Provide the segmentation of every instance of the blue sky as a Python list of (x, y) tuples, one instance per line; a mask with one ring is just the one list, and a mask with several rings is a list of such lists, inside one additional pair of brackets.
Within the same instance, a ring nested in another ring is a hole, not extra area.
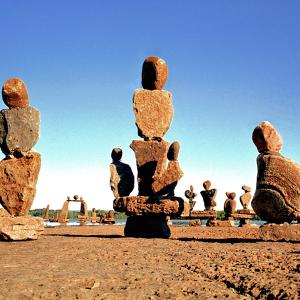
[[(165, 89), (172, 93), (175, 113), (171, 127), (164, 138), (170, 142), (177, 140), (181, 143), (180, 162), (185, 175), (178, 186), (177, 195), (183, 195), (184, 190), (193, 184), (197, 193), (202, 189), (202, 182), (210, 178), (214, 187), (219, 189), (217, 198), (218, 208), (222, 208), (226, 191), (234, 191), (240, 196), (243, 183), (250, 185), (255, 189), (257, 151), (252, 142), (251, 137), (254, 126), (267, 119), (277, 128), (285, 143), (281, 153), (296, 161), (300, 162), (300, 103), (300, 5), (299, 1), (212, 1), (59, 1), (17, 0), (12, 2), (0, 0), (2, 14), (0, 21), (1, 44), (0, 51), (0, 82), (4, 83), (9, 77), (21, 77), (27, 85), (31, 105), (41, 111), (41, 138), (34, 149), (42, 154), (43, 161), (36, 198), (32, 207), (44, 207), (49, 203), (52, 208), (59, 208), (67, 195), (81, 194), (90, 207), (111, 209), (113, 197), (109, 187), (109, 166), (111, 149), (118, 146), (124, 150), (123, 161), (129, 163), (135, 172), (134, 152), (129, 148), (132, 139), (138, 139), (132, 108), (132, 96), (135, 89), (141, 87), (141, 69), (144, 58), (148, 56), (159, 56), (165, 59), (169, 67), (169, 76)], [(202, 201), (198, 196), (196, 209), (203, 209)]]

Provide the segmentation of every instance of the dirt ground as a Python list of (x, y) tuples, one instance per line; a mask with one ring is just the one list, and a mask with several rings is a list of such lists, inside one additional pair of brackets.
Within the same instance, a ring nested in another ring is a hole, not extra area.
[(172, 235), (171, 239), (157, 239), (125, 238), (123, 234), (124, 226), (107, 225), (103, 226), (83, 226), (47, 228), (38, 241), (16, 242), (0, 242), (0, 279), (0, 299), (193, 299), (300, 299), (300, 244), (284, 242), (263, 242), (258, 240), (258, 228), (216, 228), (171, 226)]

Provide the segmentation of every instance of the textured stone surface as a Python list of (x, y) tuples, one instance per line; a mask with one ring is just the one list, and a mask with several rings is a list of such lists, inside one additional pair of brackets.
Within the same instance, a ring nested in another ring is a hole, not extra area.
[(208, 210), (214, 209), (215, 205), (216, 207), (216, 202), (215, 200), (217, 192), (217, 190), (215, 189), (209, 189), (211, 185), (211, 182), (208, 180), (203, 182), (203, 187), (206, 189), (200, 192), (200, 193), (203, 199), (205, 209)]
[(122, 197), (115, 199), (113, 207), (115, 211), (122, 212), (126, 212), (127, 215), (135, 215), (139, 216), (146, 215), (154, 215), (177, 216), (181, 215), (184, 209), (184, 202), (182, 198), (178, 197), (169, 197), (157, 196), (153, 197), (145, 196), (131, 196), (127, 197)]
[(188, 219), (202, 219), (217, 218), (217, 211), (213, 210), (205, 210), (203, 211), (191, 211), (189, 215), (189, 216), (183, 218)]
[(152, 188), (153, 194), (162, 195), (167, 195), (174, 196), (174, 191), (177, 184), (180, 179), (184, 174), (180, 167), (179, 162), (177, 161), (169, 161), (166, 171), (158, 178), (156, 180), (154, 177), (154, 183), (153, 181)]
[(110, 186), (115, 198), (121, 197), (124, 196), (129, 196), (132, 191), (134, 188), (134, 176), (130, 166), (127, 164), (123, 163), (119, 161), (116, 161), (110, 164)]
[(15, 158), (7, 160), (2, 160), (0, 163), (0, 203), (11, 215), (16, 216), (26, 215), (31, 207), (36, 191), (36, 186), (41, 164), (41, 157), (39, 153), (31, 152), (19, 159)]
[(252, 136), (252, 139), (258, 150), (261, 153), (268, 151), (271, 152), (279, 152), (282, 146), (282, 140), (279, 134), (276, 130), (269, 122), (265, 121), (261, 123), (254, 129)]
[(250, 192), (246, 192), (241, 196), (240, 197), (240, 202), (245, 210), (246, 209), (247, 209), (250, 202), (252, 198), (252, 196)]
[(7, 217), (11, 215), (3, 208), (0, 208), (0, 217)]
[(258, 170), (256, 191), (251, 203), (252, 206), (258, 216), (262, 219), (272, 223), (277, 223), (290, 222), (295, 219), (300, 220), (300, 167), (292, 161), (287, 159), (280, 155), (272, 154), (265, 155), (260, 154), (257, 159), (257, 166)]
[(172, 103), (172, 97), (170, 92), (165, 91), (153, 90), (153, 91), (141, 89), (136, 89), (133, 98), (133, 109), (135, 116), (136, 121), (136, 125), (138, 129), (138, 135), (145, 139), (161, 139), (169, 128), (173, 117), (174, 111)]
[(224, 208), (225, 218), (231, 217), (235, 212), (236, 206), (236, 199), (235, 201), (236, 194), (232, 192), (233, 193), (229, 193), (228, 197), (229, 198), (225, 200), (224, 204)]
[(283, 224), (268, 224), (264, 225), (259, 228), (259, 234), (260, 238), (266, 241), (289, 241), (300, 242), (300, 224), (291, 224), (285, 223)]
[(4, 103), (10, 108), (22, 107), (26, 107), (29, 103), (27, 90), (25, 84), (21, 79), (17, 78), (11, 78), (5, 82), (2, 88), (2, 95)]
[(43, 219), (38, 217), (24, 216), (20, 216), (16, 217), (4, 217), (0, 218), (0, 237), (5, 240), (11, 241), (32, 240), (36, 240), (39, 236), (44, 230), (44, 224)]
[(27, 107), (25, 108), (17, 108), (6, 110), (1, 111), (4, 117), (6, 126), (6, 136), (1, 146), (3, 153), (7, 155), (9, 154), (13, 154), (17, 152), (26, 152), (30, 151), (37, 141), (39, 137), (40, 118), (40, 114), (37, 110), (32, 107)]
[(4, 141), (6, 136), (5, 121), (4, 114), (3, 116), (2, 112), (0, 112), (0, 148), (1, 146), (2, 145)]
[(233, 227), (234, 225), (234, 221), (232, 220), (220, 220), (210, 219), (209, 221), (208, 219), (207, 226), (210, 227)]
[(152, 57), (154, 56), (146, 58), (143, 64), (142, 75), (142, 85), (144, 89), (153, 90), (162, 90), (166, 82), (168, 74), (168, 68), (166, 62), (162, 59), (158, 57)]
[(133, 140), (130, 146), (135, 153), (138, 172), (137, 177), (139, 191), (139, 195), (145, 196), (149, 196), (153, 194), (152, 189), (153, 178), (160, 178), (166, 169), (167, 155), (169, 144), (165, 141), (157, 142), (159, 141), (143, 141)]

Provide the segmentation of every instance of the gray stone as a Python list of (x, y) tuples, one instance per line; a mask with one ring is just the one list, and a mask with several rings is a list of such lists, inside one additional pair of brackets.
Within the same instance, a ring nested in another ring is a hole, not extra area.
[(3, 153), (7, 155), (30, 151), (37, 141), (39, 137), (40, 117), (39, 111), (32, 107), (26, 107), (24, 108), (14, 108), (6, 110), (2, 110), (3, 115), (5, 119), (6, 129), (6, 137), (1, 146)]
[(0, 146), (2, 145), (4, 140), (5, 140), (6, 135), (5, 124), (5, 119), (1, 111), (0, 113)]

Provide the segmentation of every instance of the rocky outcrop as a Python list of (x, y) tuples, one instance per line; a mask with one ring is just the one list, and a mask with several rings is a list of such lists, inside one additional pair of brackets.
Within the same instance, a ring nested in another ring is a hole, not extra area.
[(0, 204), (13, 216), (21, 216), (27, 214), (32, 204), (36, 191), (36, 186), (41, 164), (41, 157), (39, 153), (31, 152), (19, 159), (15, 158), (7, 160), (0, 161)]

